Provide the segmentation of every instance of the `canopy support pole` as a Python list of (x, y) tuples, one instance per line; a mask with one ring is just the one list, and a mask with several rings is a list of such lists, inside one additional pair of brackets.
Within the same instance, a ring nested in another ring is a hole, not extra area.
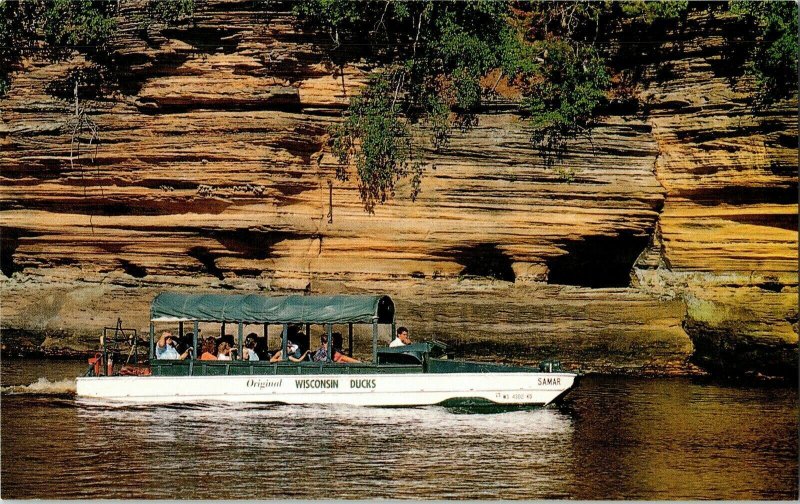
[(287, 360), (287, 353), (288, 331), (288, 324), (283, 323), (282, 336), (282, 358), (283, 360)]
[(198, 350), (198, 343), (199, 323), (196, 319), (193, 324), (193, 347), (192, 358), (193, 360), (197, 358)]
[(104, 335), (102, 345), (102, 354), (103, 352), (101, 364), (102, 373), (107, 376), (111, 376), (111, 369), (109, 358), (113, 359), (113, 353), (111, 357), (108, 354), (108, 344), (105, 340), (105, 333)]
[(178, 338), (179, 341), (183, 341), (184, 335), (184, 325), (183, 321), (179, 321)]
[(377, 364), (377, 353), (378, 331), (378, 325), (377, 320), (373, 320), (373, 325), (372, 350), (373, 358), (373, 363)]
[(154, 337), (155, 335), (154, 322), (151, 321), (149, 325), (149, 350), (150, 358), (151, 362), (155, 357), (155, 341)]
[(352, 357), (353, 349), (353, 324), (349, 322), (348, 327), (348, 356)]
[[(309, 339), (309, 344), (310, 342), (310, 325), (311, 324), (307, 323), (305, 325), (305, 334)], [(310, 347), (310, 344), (309, 345)]]
[(226, 323), (227, 322), (223, 321), (220, 328), (220, 337), (224, 337), (225, 336), (226, 328)]
[(265, 340), (265, 347), (268, 351), (269, 347), (269, 327), (267, 323), (263, 323), (263, 333)]
[(391, 325), (391, 336), (390, 341), (392, 341), (397, 338), (396, 326), (396, 322), (393, 321)]
[(325, 325), (327, 336), (327, 347), (326, 351), (327, 355), (326, 361), (329, 363), (332, 362), (332, 334), (332, 324), (327, 324)]
[(238, 359), (242, 360), (243, 356), (243, 323), (241, 320), (238, 324)]

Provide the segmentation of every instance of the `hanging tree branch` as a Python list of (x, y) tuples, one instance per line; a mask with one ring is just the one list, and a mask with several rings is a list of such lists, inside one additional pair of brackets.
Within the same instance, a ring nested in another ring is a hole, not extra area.
[[(78, 90), (80, 81), (76, 79), (74, 87), (74, 115), (71, 116), (66, 123), (67, 129), (71, 131), (69, 160), (71, 169), (74, 173), (77, 159), (81, 156), (81, 149), (82, 137), (85, 133), (89, 134), (88, 146), (90, 153), (90, 162), (94, 163), (97, 153), (99, 137), (97, 124), (90, 119), (86, 111), (86, 107), (80, 103)], [(84, 169), (78, 165), (83, 186), (84, 198), (88, 200), (87, 185)], [(90, 226), (92, 233), (94, 233), (93, 222), (93, 215), (90, 210)], [(102, 185), (100, 185), (101, 197), (104, 198)], [(95, 152), (91, 152), (92, 145)]]

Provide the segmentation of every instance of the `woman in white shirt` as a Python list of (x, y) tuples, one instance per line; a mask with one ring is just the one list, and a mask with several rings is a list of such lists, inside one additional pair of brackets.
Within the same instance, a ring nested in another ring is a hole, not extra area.
[(245, 340), (243, 352), (243, 356), (244, 360), (253, 361), (260, 361), (259, 357), (255, 350), (256, 345), (256, 341), (254, 335), (252, 334), (247, 336)]
[(228, 343), (223, 341), (219, 344), (218, 349), (217, 356), (217, 360), (232, 360), (231, 355), (231, 348)]

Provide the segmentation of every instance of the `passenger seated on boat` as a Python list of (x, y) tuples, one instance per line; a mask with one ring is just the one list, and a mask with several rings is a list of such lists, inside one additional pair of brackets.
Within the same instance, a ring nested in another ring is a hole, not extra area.
[[(193, 345), (194, 336), (192, 332), (188, 332), (183, 335), (183, 337), (179, 338), (178, 344), (176, 348), (180, 353)], [(202, 340), (201, 339), (198, 334), (198, 340)]]
[[(262, 359), (268, 359), (271, 355), (268, 348), (267, 343), (267, 337), (261, 337), (255, 336), (256, 342), (256, 348), (255, 346), (256, 354)], [(251, 335), (256, 333), (250, 333)]]
[(343, 339), (342, 334), (338, 332), (334, 332), (332, 335), (332, 341), (333, 361), (339, 363), (356, 363), (362, 362), (345, 354), (342, 348), (343, 344)]
[[(292, 362), (299, 362), (303, 361), (306, 357), (308, 355), (309, 351), (302, 353), (301, 354), (299, 346), (295, 344), (289, 339), (287, 342), (287, 352), (288, 360)], [(279, 362), (283, 360), (282, 356), (282, 352), (280, 349), (271, 357), (270, 362)]]
[(222, 341), (219, 345), (217, 351), (217, 360), (232, 360), (231, 353), (231, 348), (227, 341)]
[(315, 351), (311, 357), (312, 362), (322, 362), (327, 360), (327, 340), (328, 342), (327, 334), (320, 334), (320, 347)]
[(303, 331), (298, 330), (293, 337), (290, 333), (289, 338), (300, 348), (301, 353), (306, 351), (306, 350), (310, 349), (310, 335), (306, 335)]
[(214, 338), (210, 337), (206, 337), (203, 341), (201, 349), (202, 353), (199, 360), (217, 360), (217, 356), (215, 354), (216, 350), (216, 346)]
[(257, 335), (254, 333), (249, 333), (245, 340), (243, 352), (243, 360), (252, 361), (259, 361), (260, 359), (255, 349), (257, 344), (256, 339)]
[(183, 360), (187, 358), (189, 354), (193, 349), (189, 347), (180, 355), (175, 347), (177, 343), (171, 332), (166, 331), (163, 332), (156, 345), (155, 350), (156, 358), (160, 359)]
[(222, 336), (217, 340), (217, 345), (221, 344), (219, 343), (226, 342), (229, 346), (231, 348), (235, 348), (236, 344), (234, 337), (232, 334), (226, 334)]
[(401, 326), (397, 330), (397, 337), (390, 342), (389, 347), (398, 347), (408, 345), (412, 343), (409, 337), (407, 328)]

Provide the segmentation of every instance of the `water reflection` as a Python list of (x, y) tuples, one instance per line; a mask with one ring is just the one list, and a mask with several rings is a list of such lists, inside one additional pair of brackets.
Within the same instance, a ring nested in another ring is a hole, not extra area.
[[(698, 385), (682, 379), (633, 380), (607, 378), (595, 381), (596, 386), (590, 395), (576, 394), (574, 408), (585, 413), (579, 421), (573, 449), (575, 473), (586, 467), (594, 468), (597, 478), (584, 479), (574, 490), (577, 498), (691, 499), (701, 497), (728, 499), (743, 498), (796, 498), (798, 466), (797, 391), (787, 388), (722, 387), (712, 384)], [(601, 412), (596, 409), (598, 402), (609, 405)]]
[[(48, 363), (47, 375), (34, 364), (4, 363), (2, 378), (2, 497), (121, 498), (461, 498), (484, 499), (511, 498), (797, 498), (797, 390), (789, 388), (724, 387), (685, 380), (589, 378), (583, 381), (564, 408), (481, 415), (456, 414), (441, 407), (387, 409), (332, 406), (233, 405), (221, 403), (173, 406), (144, 406), (108, 404), (79, 400), (58, 390), (78, 365)], [(38, 380), (45, 375), (51, 386)]]

